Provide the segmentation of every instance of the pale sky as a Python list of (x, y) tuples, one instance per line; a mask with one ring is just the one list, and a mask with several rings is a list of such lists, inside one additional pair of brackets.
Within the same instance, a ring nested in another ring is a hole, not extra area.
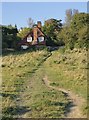
[(78, 9), (80, 13), (81, 12), (87, 12), (87, 2), (3, 2), (2, 5), (2, 24), (7, 25), (11, 24), (14, 25), (16, 24), (18, 28), (22, 27), (26, 27), (28, 26), (27, 21), (30, 16), (34, 21), (36, 23), (38, 21), (42, 21), (43, 24), (44, 22), (44, 21), (51, 18), (60, 19), (61, 19), (63, 23), (65, 19), (65, 11), (68, 9)]

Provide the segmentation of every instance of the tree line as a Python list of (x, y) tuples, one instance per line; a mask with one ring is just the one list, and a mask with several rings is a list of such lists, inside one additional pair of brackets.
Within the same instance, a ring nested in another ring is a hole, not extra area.
[[(42, 25), (42, 29), (45, 35), (47, 36), (46, 45), (51, 46), (60, 46), (65, 45), (67, 48), (72, 49), (76, 47), (82, 48), (87, 47), (88, 47), (89, 43), (89, 35), (88, 31), (89, 21), (89, 14), (87, 13), (79, 13), (79, 11), (75, 9), (73, 9), (75, 10), (70, 9), (66, 10), (66, 16), (65, 21), (66, 22), (62, 23), (62, 20), (59, 20), (52, 18), (45, 21), (43, 27)], [(34, 22), (30, 17), (28, 22), (29, 26), (30, 27), (25, 27), (18, 30), (16, 24), (14, 27), (11, 25), (6, 26), (2, 25), (1, 24), (0, 29), (2, 29), (2, 48), (12, 48), (16, 49), (18, 48), (18, 44), (24, 37), (28, 32), (32, 30), (32, 25), (33, 27)]]
[(0, 28), (2, 31), (2, 49), (7, 48), (12, 48), (17, 49), (17, 46), (19, 42), (21, 39), (18, 35), (17, 37), (18, 30), (16, 24), (14, 27), (11, 25), (6, 26), (2, 25), (4, 26), (0, 26)]

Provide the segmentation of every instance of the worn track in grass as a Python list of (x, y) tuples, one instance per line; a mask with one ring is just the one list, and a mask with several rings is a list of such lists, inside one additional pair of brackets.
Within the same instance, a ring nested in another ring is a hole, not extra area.
[(67, 106), (66, 110), (67, 108), (67, 112), (65, 113), (65, 117), (70, 118), (86, 118), (86, 116), (82, 114), (81, 109), (81, 108), (85, 101), (84, 99), (75, 94), (70, 91), (66, 90), (62, 88), (56, 87), (50, 85), (50, 83), (51, 83), (48, 79), (46, 75), (43, 79), (44, 84), (48, 87), (55, 90), (60, 91), (61, 91), (68, 96), (68, 98), (72, 101), (70, 102), (74, 104)]

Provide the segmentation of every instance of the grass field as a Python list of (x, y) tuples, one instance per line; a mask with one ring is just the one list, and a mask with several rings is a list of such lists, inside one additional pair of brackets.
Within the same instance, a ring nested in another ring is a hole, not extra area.
[[(2, 98), (2, 102), (3, 110), (2, 108), (3, 116), (4, 117), (20, 117), (27, 118), (31, 117), (32, 118), (38, 117), (45, 118), (43, 117), (54, 118), (61, 118), (65, 117), (65, 113), (68, 112), (67, 107), (70, 103), (70, 101), (67, 96), (66, 96), (60, 91), (59, 91), (49, 88), (44, 84), (43, 79), (43, 78), (46, 74), (51, 82), (52, 87), (53, 86), (62, 87), (72, 91), (85, 99), (86, 99), (87, 95), (87, 85), (86, 70), (88, 69), (87, 62), (87, 55), (86, 50), (75, 49), (71, 51), (67, 50), (65, 52), (64, 47), (60, 49), (52, 52), (51, 53), (46, 50), (28, 51), (12, 52), (7, 55), (3, 55), (2, 60), (2, 90), (1, 94)], [(84, 105), (81, 109), (86, 110), (83, 108), (87, 107)]]
[(88, 63), (87, 56), (87, 51), (85, 50), (77, 49), (71, 50), (73, 51), (67, 50), (64, 52), (64, 47), (63, 49), (59, 49), (58, 51), (52, 53), (52, 55), (47, 61), (46, 63), (45, 61), (45, 66), (48, 66), (44, 68), (47, 70), (45, 71), (50, 71), (46, 73), (49, 78), (52, 82), (51, 84), (54, 85), (56, 85), (73, 91), (79, 95), (85, 98), (87, 98), (87, 71), (88, 67), (89, 67), (87, 63)]

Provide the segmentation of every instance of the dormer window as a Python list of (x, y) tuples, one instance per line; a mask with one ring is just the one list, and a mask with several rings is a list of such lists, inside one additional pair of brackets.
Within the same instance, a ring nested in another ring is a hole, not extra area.
[(39, 42), (43, 42), (44, 41), (44, 37), (42, 36), (43, 37), (38, 37)]
[(32, 42), (32, 37), (30, 36), (27, 37), (27, 42)]

